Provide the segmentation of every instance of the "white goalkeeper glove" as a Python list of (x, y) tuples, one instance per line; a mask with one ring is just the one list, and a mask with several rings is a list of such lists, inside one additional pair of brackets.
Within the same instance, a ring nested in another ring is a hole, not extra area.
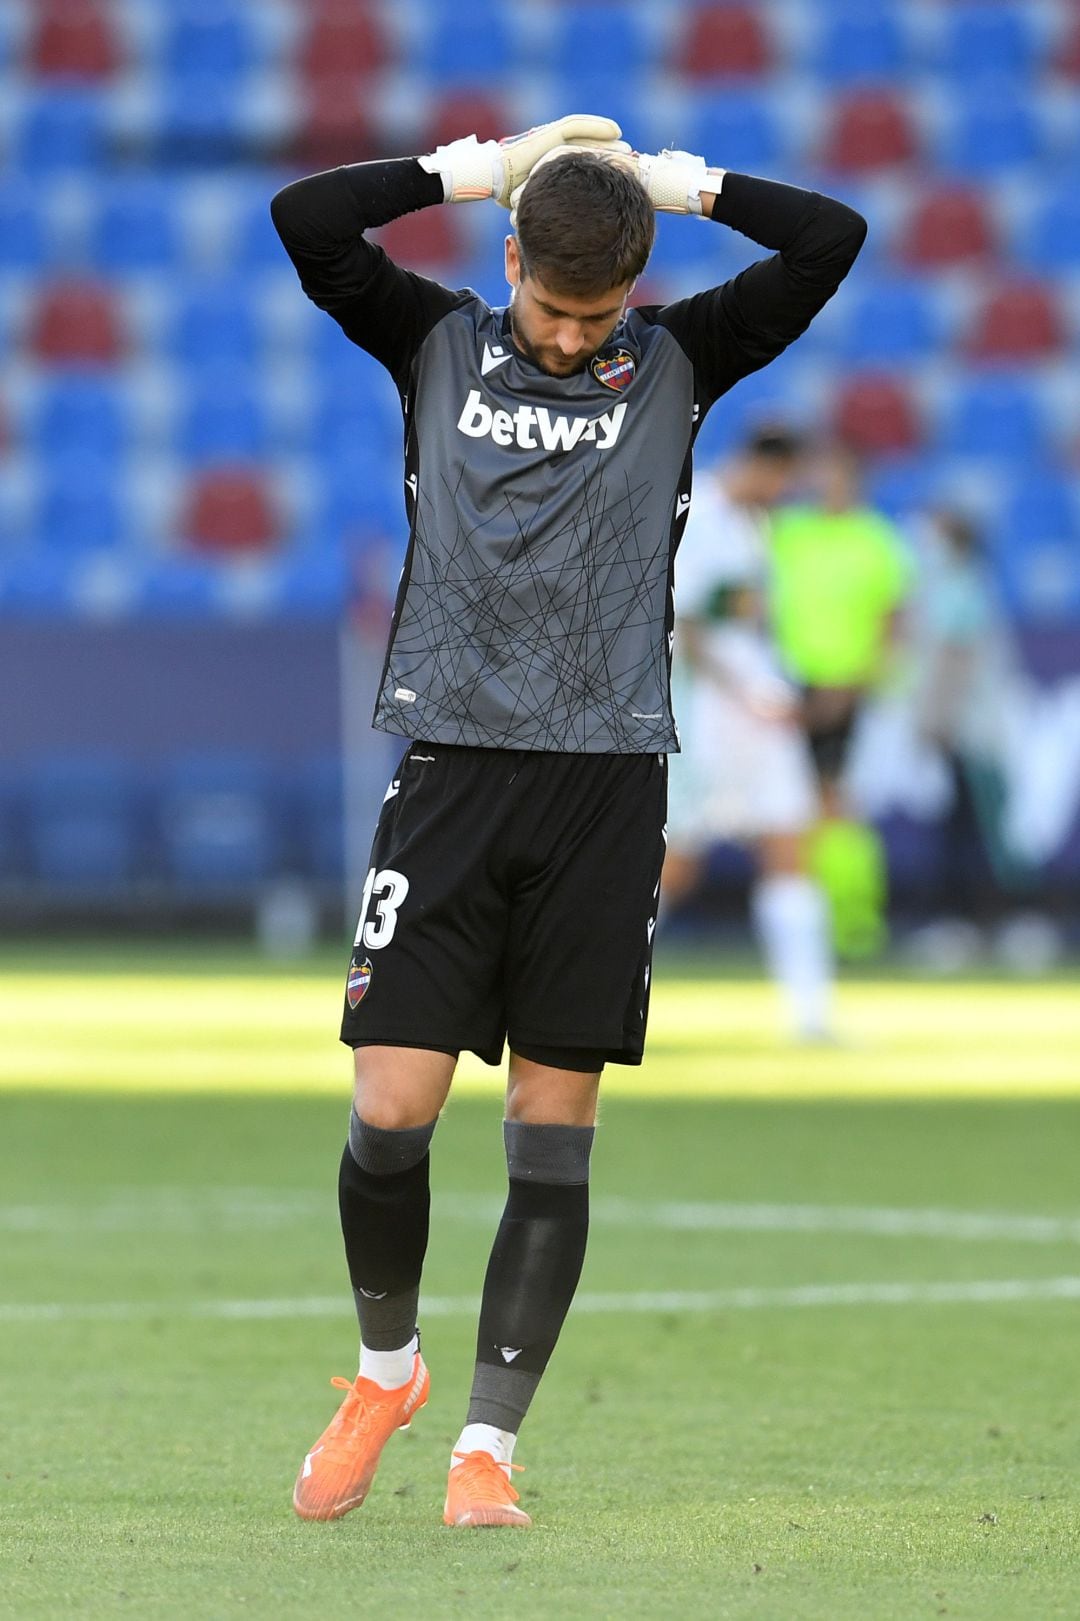
[(590, 115), (570, 115), (499, 141), (480, 142), (474, 134), (461, 138), (417, 159), (425, 170), (442, 178), (446, 202), (492, 199), (510, 209), (512, 194), (523, 185), (536, 163), (554, 149), (565, 147), (568, 142), (579, 140), (590, 146), (617, 142), (622, 131), (614, 120)]
[[(580, 150), (597, 150), (638, 178), (645, 188), (656, 210), (662, 212), (702, 215), (701, 192), (720, 194), (725, 170), (708, 166), (704, 158), (680, 151), (663, 150), (660, 154), (641, 154), (631, 149), (627, 143), (576, 137), (543, 153), (533, 165), (533, 170), (558, 157)], [(515, 223), (517, 206), (525, 182), (511, 196), (511, 222)]]

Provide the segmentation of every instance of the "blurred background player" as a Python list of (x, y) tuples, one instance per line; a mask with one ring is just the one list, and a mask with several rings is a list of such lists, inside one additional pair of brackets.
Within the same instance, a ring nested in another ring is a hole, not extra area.
[(789, 492), (802, 464), (803, 442), (791, 429), (778, 425), (758, 428), (724, 466), (699, 478), (676, 566), (676, 677), (682, 753), (669, 760), (668, 850), (662, 883), (665, 907), (676, 908), (700, 882), (710, 842), (735, 839), (752, 845), (758, 868), (751, 904), (752, 919), (771, 975), (784, 991), (793, 1030), (799, 1039), (819, 1039), (829, 1033), (832, 959), (827, 912), (821, 889), (807, 869), (807, 840), (818, 818), (818, 796), (810, 751), (799, 726), (800, 693), (783, 676), (768, 627), (769, 565), (767, 514)]
[(865, 699), (887, 675), (898, 634), (899, 611), (909, 588), (911, 569), (904, 542), (894, 524), (864, 500), (859, 455), (847, 444), (836, 442), (819, 448), (813, 465), (814, 500), (778, 511), (772, 524), (771, 617), (784, 670), (802, 689), (801, 719), (817, 771), (822, 815), (813, 843), (812, 866), (829, 896), (834, 940), (841, 955), (859, 957), (878, 951), (885, 941), (886, 871), (884, 853), (875, 831), (855, 818), (844, 790), (844, 771), (858, 715)]

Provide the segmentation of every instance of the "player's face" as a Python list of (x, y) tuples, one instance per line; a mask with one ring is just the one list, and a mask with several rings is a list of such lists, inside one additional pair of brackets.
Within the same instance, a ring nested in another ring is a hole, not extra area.
[(634, 284), (628, 283), (587, 298), (551, 290), (535, 275), (523, 273), (515, 239), (507, 238), (506, 272), (511, 288), (511, 324), (515, 343), (540, 368), (553, 376), (569, 376), (583, 370), (604, 345), (625, 312), (627, 300)]

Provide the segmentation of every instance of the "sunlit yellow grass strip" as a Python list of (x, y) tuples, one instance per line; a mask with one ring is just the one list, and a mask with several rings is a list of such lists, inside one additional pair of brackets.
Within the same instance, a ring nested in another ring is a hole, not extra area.
[[(762, 982), (660, 980), (654, 996), (648, 1060), (640, 1070), (611, 1066), (604, 1077), (607, 1092), (646, 1095), (744, 1097), (1080, 1096), (1080, 994), (1067, 985), (958, 985), (864, 982), (843, 986), (840, 999), (841, 1046), (798, 1050), (779, 1039), (776, 993)], [(337, 980), (227, 970), (219, 977), (153, 968), (88, 978), (70, 970), (0, 975), (0, 1088), (75, 1089), (183, 1093), (217, 1092), (346, 1093), (350, 1058), (335, 1038), (339, 1001)], [(500, 1076), (468, 1056), (459, 1069), (458, 1086), (469, 1090), (498, 1089)]]

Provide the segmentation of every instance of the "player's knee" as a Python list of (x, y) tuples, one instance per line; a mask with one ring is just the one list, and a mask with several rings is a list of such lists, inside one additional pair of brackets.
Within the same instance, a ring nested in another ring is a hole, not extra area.
[(382, 1130), (395, 1131), (419, 1127), (436, 1118), (445, 1101), (456, 1061), (453, 1055), (436, 1051), (376, 1046), (359, 1046), (355, 1051), (354, 1113), (361, 1119)]
[(421, 1162), (428, 1151), (437, 1123), (437, 1118), (417, 1126), (387, 1127), (359, 1115), (354, 1108), (350, 1117), (348, 1148), (352, 1159), (361, 1171), (377, 1177), (384, 1177), (410, 1170)]
[(504, 1136), (508, 1173), (511, 1182), (548, 1186), (568, 1186), (586, 1184), (589, 1179), (590, 1159), (595, 1127), (591, 1126), (536, 1124), (508, 1118), (504, 1123)]

